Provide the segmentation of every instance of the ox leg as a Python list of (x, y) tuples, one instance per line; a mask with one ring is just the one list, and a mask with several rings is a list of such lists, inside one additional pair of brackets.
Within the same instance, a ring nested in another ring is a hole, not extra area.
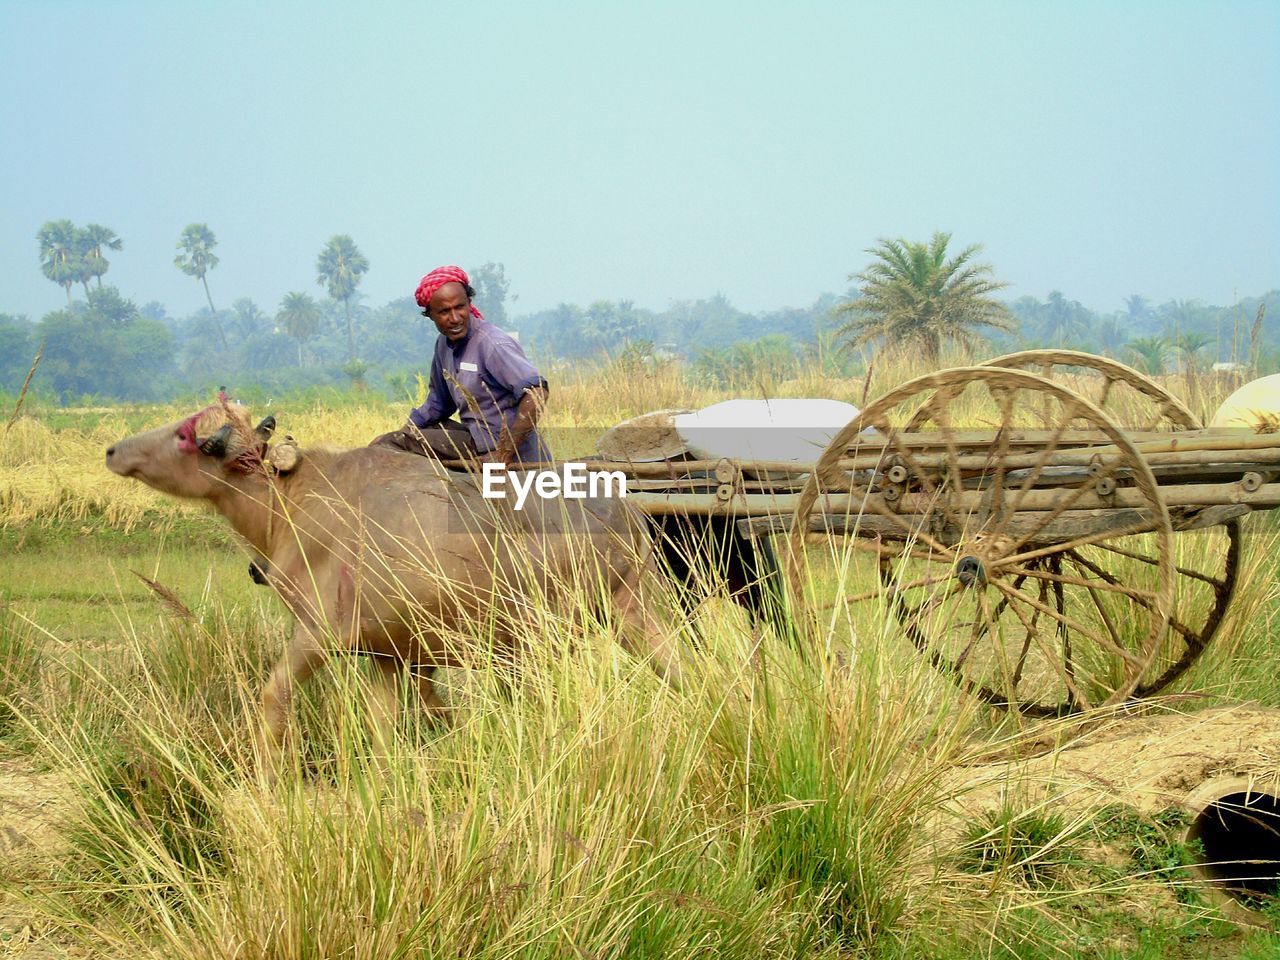
[(378, 757), (390, 758), (399, 708), (400, 685), (402, 662), (388, 656), (374, 656), (375, 678), (370, 698), (368, 724), (372, 743)]
[(260, 759), (272, 769), (279, 758), (280, 748), (288, 722), (290, 707), (296, 685), (306, 681), (325, 660), (327, 655), (322, 645), (310, 630), (299, 622), (283, 657), (274, 667), (262, 694), (263, 725), (260, 737)]
[(674, 686), (679, 686), (681, 673), (674, 643), (644, 602), (640, 588), (640, 581), (644, 567), (636, 565), (629, 570), (613, 593), (616, 612), (622, 623), (621, 640), (625, 649), (637, 657), (648, 657), (657, 674)]
[(438, 696), (432, 681), (433, 667), (424, 667), (416, 671), (403, 662), (388, 656), (373, 656), (376, 674), (369, 707), (369, 732), (377, 756), (385, 760), (392, 755), (396, 724), (400, 708), (401, 684), (406, 678), (412, 682), (417, 696), (433, 725), (446, 726), (451, 711)]
[(420, 703), (434, 725), (443, 728), (449, 725), (452, 714), (452, 708), (445, 704), (436, 690), (433, 679), (436, 667), (427, 666), (407, 669), (414, 686)]

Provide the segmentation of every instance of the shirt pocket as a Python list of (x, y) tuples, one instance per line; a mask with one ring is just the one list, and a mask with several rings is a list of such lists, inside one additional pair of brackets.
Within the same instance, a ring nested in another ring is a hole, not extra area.
[[(450, 387), (460, 411), (465, 410), (478, 416), (483, 416), (485, 410), (492, 407), (491, 390), (478, 370), (464, 369), (461, 363), (452, 375), (453, 380)], [(468, 362), (467, 366), (475, 366)]]

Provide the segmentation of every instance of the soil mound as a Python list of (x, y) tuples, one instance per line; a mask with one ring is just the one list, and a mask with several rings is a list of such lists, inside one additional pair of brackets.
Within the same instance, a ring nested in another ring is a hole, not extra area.
[(993, 793), (1006, 789), (1011, 781), (1052, 789), (1066, 804), (1088, 806), (1120, 802), (1148, 814), (1187, 802), (1187, 796), (1209, 780), (1231, 777), (1247, 778), (1258, 789), (1270, 791), (1280, 788), (1280, 711), (1248, 705), (1213, 708), (1193, 713), (1174, 712), (1112, 717), (1076, 730), (1065, 729), (1063, 738), (1037, 756), (1009, 757), (968, 769), (966, 779), (975, 787), (966, 804), (990, 802)]

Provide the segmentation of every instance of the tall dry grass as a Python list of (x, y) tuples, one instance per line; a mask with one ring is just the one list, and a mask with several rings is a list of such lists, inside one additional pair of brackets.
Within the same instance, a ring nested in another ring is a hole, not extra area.
[[(0, 528), (35, 523), (103, 525), (128, 531), (140, 524), (162, 525), (198, 510), (107, 473), (102, 458), (108, 444), (138, 431), (140, 423), (155, 427), (190, 414), (192, 410), (170, 404), (149, 408), (96, 411), (83, 427), (51, 427), (52, 411), (35, 411), (18, 419), (0, 446)], [(689, 368), (667, 363), (651, 369), (574, 367), (559, 373), (543, 424), (566, 442), (556, 455), (567, 458), (591, 455), (593, 438), (619, 421), (656, 409), (681, 408), (696, 409), (727, 398), (745, 396), (834, 398), (861, 405), (922, 372), (910, 357), (893, 355), (877, 358), (860, 377), (833, 377), (814, 365), (798, 365), (784, 376), (715, 385), (700, 381)], [(305, 446), (345, 447), (362, 445), (405, 421), (405, 404), (372, 402), (362, 395), (341, 406), (296, 405), (287, 400), (259, 413), (276, 412), (282, 432), (292, 433)], [(1206, 421), (1231, 389), (1231, 382), (1207, 376), (1197, 380), (1194, 401), (1197, 413)], [(1184, 377), (1165, 377), (1160, 385), (1186, 401)], [(971, 362), (971, 357), (946, 357), (945, 365)], [(63, 413), (58, 420), (74, 419), (74, 413)]]
[[(25, 725), (45, 757), (65, 772), (77, 794), (60, 824), (63, 848), (54, 860), (15, 878), (42, 916), (95, 950), (172, 957), (695, 957), (891, 956), (915, 944), (959, 941), (1036, 905), (1041, 896), (1015, 873), (999, 880), (970, 868), (973, 832), (964, 830), (962, 769), (992, 751), (974, 707), (884, 636), (832, 639), (837, 658), (812, 658), (776, 641), (764, 646), (722, 603), (705, 607), (680, 689), (663, 684), (647, 666), (622, 654), (607, 623), (583, 620), (576, 636), (566, 637), (566, 621), (545, 617), (514, 689), (505, 674), (481, 666), (452, 679), (457, 724), (441, 731), (409, 711), (389, 748), (369, 733), (368, 681), (358, 662), (341, 661), (306, 696), (284, 777), (272, 788), (259, 785), (249, 733), (267, 648), (279, 639), (214, 616), (206, 623), (175, 620), (158, 636), (137, 638), (107, 661), (65, 653), (61, 666), (75, 682), (29, 700)], [(1056, 858), (1060, 837), (1045, 850), (1020, 850), (1021, 859)]]
[[(0, 647), (12, 667), (0, 677), (9, 733), (66, 776), (76, 798), (63, 807), (56, 850), (2, 874), (4, 885), (93, 955), (211, 958), (993, 956), (1070, 956), (1080, 898), (1124, 893), (1124, 881), (1101, 881), (1067, 855), (1091, 828), (1086, 814), (1059, 815), (1043, 791), (1014, 792), (992, 817), (975, 819), (966, 801), (969, 767), (1062, 732), (1003, 723), (916, 657), (887, 616), (870, 625), (834, 615), (822, 625), (823, 656), (811, 656), (749, 624), (721, 598), (700, 606), (686, 629), (668, 596), (652, 600), (685, 650), (684, 682), (675, 689), (617, 646), (615, 625), (586, 612), (538, 606), (519, 682), (485, 664), (445, 678), (457, 721), (445, 730), (407, 708), (390, 743), (376, 735), (368, 673), (360, 663), (340, 659), (304, 692), (280, 781), (262, 786), (252, 745), (259, 688), (285, 629), (217, 606), (172, 615), (158, 631), (126, 630), (105, 653), (51, 642), (16, 619), (0, 617)], [(105, 474), (101, 449), (137, 426), (108, 414), (90, 428), (54, 430), (34, 417), (19, 420), (0, 454), (0, 522), (165, 525), (188, 509)], [(725, 396), (668, 367), (558, 383), (547, 425), (600, 429), (651, 408), (700, 406)], [(400, 422), (401, 406), (290, 409), (279, 407), (280, 427), (305, 443), (358, 444)], [(802, 372), (773, 386), (782, 395), (831, 396), (859, 403), (914, 372), (885, 363), (864, 380), (834, 381)], [(1276, 610), (1265, 580), (1272, 554), (1248, 553), (1251, 595), (1222, 666), (1259, 649), (1243, 638)], [(837, 547), (813, 571), (812, 595), (832, 592), (828, 574), (856, 565)], [(158, 407), (144, 418), (159, 425), (191, 411)], [(483, 649), (489, 638), (478, 632), (455, 639)]]

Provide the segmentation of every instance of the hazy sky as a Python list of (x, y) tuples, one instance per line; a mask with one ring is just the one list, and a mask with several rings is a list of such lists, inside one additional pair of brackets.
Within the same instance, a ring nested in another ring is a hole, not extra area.
[(1014, 296), (1058, 289), (1096, 309), (1118, 309), (1127, 294), (1224, 302), (1280, 286), (1280, 2), (1259, 2), (756, 3), (747, 1), (658, 3), (168, 3), (0, 0), (0, 308), (36, 317), (65, 303), (63, 291), (39, 274), (35, 233), (47, 219), (106, 223), (125, 239), (106, 279), (140, 303), (157, 298), (178, 316), (204, 305), (200, 286), (171, 265), (183, 226), (204, 221), (217, 233), (221, 263), (208, 279), (218, 306), (249, 295), (270, 313), (289, 289), (319, 294), (314, 259), (330, 235), (349, 232), (372, 263), (362, 289), (374, 305), (411, 293), (420, 274), (440, 263), (505, 262), (519, 313), (566, 302), (629, 298), (649, 308), (721, 292), (745, 310), (807, 304), (821, 291), (842, 291), (877, 238), (951, 231), (957, 244), (979, 242)]

